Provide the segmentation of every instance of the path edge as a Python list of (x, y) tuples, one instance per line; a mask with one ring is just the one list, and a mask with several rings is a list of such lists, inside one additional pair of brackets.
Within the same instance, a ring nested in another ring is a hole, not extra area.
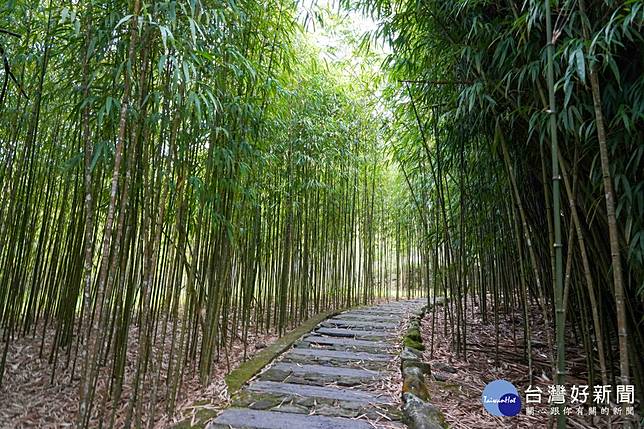
[(422, 360), (424, 348), (421, 333), (421, 321), (429, 310), (435, 305), (443, 305), (446, 301), (445, 297), (437, 298), (434, 304), (425, 305), (411, 315), (406, 332), (402, 340), (402, 346), (400, 358), (403, 383), (401, 395), (403, 404), (402, 408), (403, 416), (403, 422), (411, 429), (447, 429), (448, 427), (444, 414), (434, 405), (430, 403), (430, 395), (426, 377), (431, 377), (431, 369), (430, 364)]
[[(318, 313), (307, 319), (298, 326), (277, 339), (271, 344), (233, 370), (224, 377), (229, 398), (235, 394), (251, 379), (256, 375), (267, 365), (291, 347), (293, 343), (323, 321), (340, 313), (364, 305), (355, 305)], [(198, 401), (192, 406), (197, 410), (193, 417), (187, 417), (169, 426), (176, 429), (203, 428), (209, 420), (215, 417), (220, 412), (219, 408), (211, 408), (206, 404), (202, 404)]]
[(346, 307), (316, 314), (300, 324), (299, 326), (280, 337), (271, 344), (251, 358), (240, 365), (229, 373), (224, 377), (230, 397), (236, 393), (252, 378), (260, 372), (263, 368), (274, 360), (292, 346), (294, 342), (307, 333), (320, 323), (329, 318), (354, 307)]

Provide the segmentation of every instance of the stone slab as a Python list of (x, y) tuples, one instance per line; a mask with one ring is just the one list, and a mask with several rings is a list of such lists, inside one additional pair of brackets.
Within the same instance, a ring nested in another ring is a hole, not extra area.
[(352, 361), (379, 361), (386, 362), (392, 359), (391, 355), (362, 352), (339, 351), (313, 348), (295, 348), (290, 351), (289, 354), (295, 354), (314, 358), (318, 357)]
[(345, 418), (310, 415), (269, 411), (252, 410), (248, 409), (231, 408), (226, 410), (211, 423), (207, 427), (207, 429), (222, 429), (226, 428), (249, 429), (300, 429), (304, 428), (309, 429), (373, 429), (372, 425), (365, 421)]
[(333, 326), (352, 328), (370, 328), (376, 330), (393, 330), (399, 327), (398, 323), (383, 322), (369, 321), (351, 320), (330, 318), (321, 323), (321, 325), (326, 326), (335, 325)]
[(365, 337), (373, 337), (390, 338), (395, 334), (388, 332), (377, 331), (361, 330), (355, 330), (343, 328), (332, 328), (320, 327), (315, 330), (316, 333), (323, 335), (338, 337), (352, 338)]
[(399, 323), (402, 317), (393, 316), (389, 315), (383, 315), (363, 314), (351, 312), (349, 313), (342, 313), (337, 317), (347, 320), (372, 321), (376, 322), (393, 323)]
[(370, 370), (339, 367), (309, 364), (283, 363), (277, 363), (268, 370), (290, 371), (295, 374), (312, 374), (324, 376), (346, 377), (366, 379), (371, 380), (381, 376), (381, 372)]
[(313, 343), (323, 345), (331, 345), (333, 346), (338, 345), (348, 347), (365, 347), (377, 349), (382, 349), (393, 348), (392, 345), (382, 341), (375, 341), (363, 340), (348, 338), (329, 337), (317, 335), (310, 335), (303, 338), (303, 342)]
[(390, 403), (385, 398), (381, 398), (368, 392), (361, 391), (356, 389), (345, 389), (329, 387), (313, 386), (304, 385), (300, 384), (284, 383), (257, 380), (248, 387), (248, 390), (261, 392), (282, 394), (303, 397), (332, 399), (334, 400), (355, 402), (365, 404), (383, 404)]
[(346, 313), (340, 313), (343, 314), (355, 314), (366, 315), (383, 316), (398, 317), (402, 317), (406, 313), (410, 311), (402, 311), (391, 309), (367, 310), (357, 309)]

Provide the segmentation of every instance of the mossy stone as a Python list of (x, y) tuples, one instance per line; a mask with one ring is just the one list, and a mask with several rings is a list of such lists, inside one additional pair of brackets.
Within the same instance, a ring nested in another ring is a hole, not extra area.
[(437, 408), (421, 398), (411, 393), (405, 393), (403, 396), (403, 400), (405, 404), (403, 408), (403, 421), (407, 424), (410, 429), (445, 429), (448, 427), (443, 415)]
[(407, 336), (406, 336), (403, 341), (404, 346), (409, 348), (414, 349), (421, 351), (422, 351), (426, 350), (422, 343)]
[(412, 348), (404, 347), (401, 353), (401, 359), (421, 359), (422, 357), (422, 351), (418, 350)]
[(420, 332), (420, 330), (416, 328), (411, 328), (407, 331), (406, 336), (411, 339), (418, 342), (422, 342), (422, 338)]
[(406, 377), (416, 377), (424, 382), (424, 375), (421, 369), (417, 367), (413, 366), (407, 366), (403, 371), (403, 376)]
[(420, 359), (402, 359), (402, 367), (403, 373), (407, 367), (416, 367), (420, 369), (423, 374), (427, 375), (431, 375), (431, 368), (430, 364), (419, 360)]
[(408, 393), (411, 393), (423, 400), (429, 400), (429, 392), (427, 386), (424, 381), (421, 373), (421, 378), (413, 374), (409, 374), (405, 376), (403, 384), (402, 393), (404, 395)]

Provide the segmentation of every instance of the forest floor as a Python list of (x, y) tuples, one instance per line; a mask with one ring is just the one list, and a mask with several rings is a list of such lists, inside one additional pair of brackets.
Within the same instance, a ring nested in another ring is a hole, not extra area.
[[(67, 365), (68, 349), (60, 349), (56, 369), (49, 361), (55, 330), (53, 326), (43, 330), (39, 325), (30, 335), (15, 338), (9, 345), (5, 372), (0, 390), (0, 428), (27, 428), (50, 429), (72, 427), (77, 416), (79, 399), (79, 367), (72, 379), (73, 354)], [(161, 374), (159, 378), (153, 428), (161, 429), (190, 418), (205, 407), (217, 410), (227, 407), (230, 398), (224, 377), (244, 361), (244, 345), (241, 339), (243, 334), (239, 331), (235, 338), (221, 354), (220, 358), (214, 362), (209, 383), (205, 387), (199, 380), (197, 362), (189, 362), (184, 370), (184, 376), (173, 415), (168, 415), (165, 411), (167, 405), (166, 373), (171, 342), (166, 342)], [(115, 417), (114, 427), (122, 427), (127, 415), (128, 403), (132, 394), (131, 387), (136, 368), (138, 345), (138, 328), (133, 325), (128, 336), (129, 341), (123, 390)], [(108, 393), (109, 365), (103, 367), (98, 382), (94, 404), (103, 404), (103, 408), (95, 405), (92, 415), (91, 427), (97, 427), (99, 421), (109, 422), (113, 405)], [(274, 333), (256, 332), (252, 325), (248, 330), (248, 338), (246, 352), (247, 359), (276, 341), (279, 337)], [(150, 410), (148, 405), (153, 391), (149, 382), (140, 389), (144, 406), (140, 418), (142, 422), (147, 422)], [(160, 349), (158, 345), (153, 348), (153, 356), (157, 356)], [(4, 343), (0, 343), (0, 353), (4, 348)], [(377, 303), (389, 301), (380, 298)]]
[[(422, 323), (423, 344), (427, 347), (424, 358), (431, 363), (433, 376), (430, 385), (431, 400), (445, 415), (449, 426), (455, 428), (522, 428), (547, 427), (552, 418), (549, 414), (548, 386), (556, 384), (548, 376), (551, 372), (547, 349), (545, 327), (538, 305), (531, 308), (531, 319), (533, 358), (533, 384), (543, 391), (541, 405), (537, 404), (535, 415), (526, 415), (525, 402), (520, 414), (511, 418), (495, 417), (488, 413), (481, 404), (481, 395), (487, 383), (500, 379), (508, 380), (519, 390), (519, 396), (525, 400), (525, 391), (530, 385), (528, 363), (523, 357), (523, 315), (520, 307), (508, 311), (506, 316), (503, 309), (499, 308), (498, 326), (499, 330), (498, 361), (497, 356), (495, 321), (491, 311), (492, 305), (488, 304), (490, 313), (485, 324), (478, 306), (467, 308), (467, 358), (458, 357), (451, 338), (451, 332), (445, 333), (445, 306), (436, 307), (433, 354), (431, 349), (432, 313), (428, 313)], [(585, 366), (586, 359), (584, 351), (569, 329), (567, 333), (566, 360), (568, 367), (566, 386), (588, 384)], [(607, 428), (607, 417), (575, 416), (574, 412), (568, 419), (568, 428)]]
[[(18, 338), (9, 345), (4, 381), (0, 389), (0, 428), (37, 428), (47, 429), (72, 427), (78, 411), (79, 378), (71, 376), (71, 364), (66, 368), (61, 368), (66, 358), (65, 351), (61, 349), (58, 366), (52, 380), (52, 365), (48, 364), (49, 353), (54, 335), (53, 329), (45, 331), (43, 356), (39, 357), (42, 339), (42, 327), (37, 335)], [(190, 416), (195, 403), (216, 408), (223, 406), (229, 400), (224, 376), (242, 362), (244, 354), (244, 345), (239, 338), (230, 344), (227, 350), (228, 356), (223, 353), (220, 359), (214, 363), (210, 383), (204, 387), (199, 381), (198, 372), (189, 364), (185, 369), (185, 374), (173, 416), (168, 416), (164, 411), (166, 402), (165, 375), (159, 379), (154, 428), (166, 428), (172, 423)], [(128, 356), (123, 391), (116, 415), (114, 427), (122, 427), (127, 413), (128, 402), (131, 396), (131, 381), (134, 374), (138, 341), (137, 329), (133, 327), (129, 337)], [(106, 390), (106, 377), (100, 377), (95, 404), (104, 404), (104, 417), (100, 416), (100, 409), (95, 408), (90, 426), (98, 427), (98, 420), (109, 421), (112, 405)], [(247, 355), (251, 356), (259, 349), (274, 342), (278, 337), (272, 333), (254, 335), (254, 329), (249, 329)], [(142, 403), (148, 404), (152, 389), (145, 385), (141, 390), (144, 396)], [(147, 421), (148, 413), (144, 412), (141, 417), (143, 422)], [(167, 352), (162, 366), (167, 369)]]

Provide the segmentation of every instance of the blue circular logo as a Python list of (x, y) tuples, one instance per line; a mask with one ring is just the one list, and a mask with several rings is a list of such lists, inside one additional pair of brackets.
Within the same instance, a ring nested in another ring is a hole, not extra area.
[(492, 415), (501, 417), (506, 416), (515, 416), (521, 412), (521, 399), (515, 386), (511, 383), (505, 380), (496, 380), (488, 383), (483, 391), (481, 399), (485, 409)]

